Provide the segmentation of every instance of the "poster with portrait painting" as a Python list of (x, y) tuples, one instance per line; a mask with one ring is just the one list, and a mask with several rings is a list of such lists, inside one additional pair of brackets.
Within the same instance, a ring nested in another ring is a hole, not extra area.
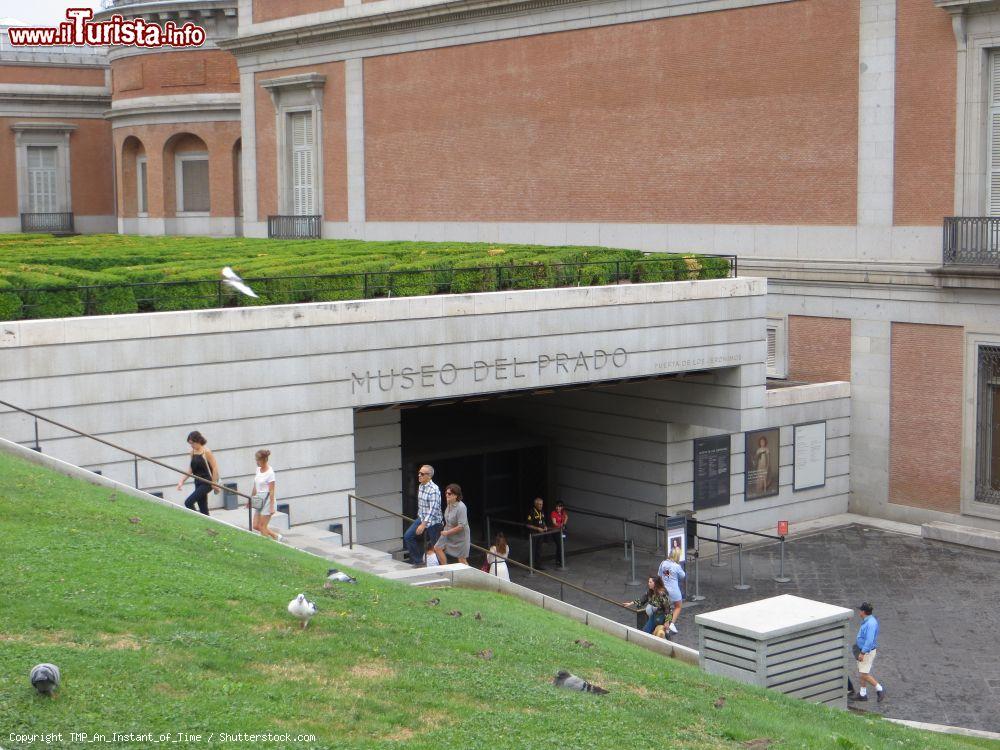
[(754, 500), (777, 495), (779, 491), (780, 433), (778, 428), (746, 432), (745, 461), (745, 500)]
[(683, 564), (686, 560), (686, 525), (682, 524), (667, 528), (667, 557)]

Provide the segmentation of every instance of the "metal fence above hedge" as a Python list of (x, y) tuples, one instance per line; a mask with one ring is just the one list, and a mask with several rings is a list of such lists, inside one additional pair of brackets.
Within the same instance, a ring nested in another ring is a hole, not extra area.
[(55, 286), (18, 289), (0, 287), (0, 320), (44, 318), (333, 301), (441, 294), (462, 294), (500, 291), (724, 278), (737, 276), (737, 256), (694, 255), (681, 257), (672, 255), (661, 258), (548, 264), (536, 263), (426, 269), (379, 270), (342, 274), (251, 277), (243, 279), (259, 295), (259, 299), (249, 298), (230, 289), (221, 279), (80, 286)]

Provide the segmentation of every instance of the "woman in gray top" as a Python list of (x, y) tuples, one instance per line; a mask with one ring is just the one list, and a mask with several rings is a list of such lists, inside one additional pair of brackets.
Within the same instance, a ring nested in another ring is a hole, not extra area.
[(444, 513), (445, 526), (434, 549), (437, 557), (441, 565), (446, 564), (446, 554), (457, 558), (460, 563), (468, 564), (467, 560), (470, 549), (470, 533), (467, 514), (467, 508), (462, 500), (463, 496), (460, 486), (456, 484), (448, 484), (445, 490), (445, 498), (447, 503)]

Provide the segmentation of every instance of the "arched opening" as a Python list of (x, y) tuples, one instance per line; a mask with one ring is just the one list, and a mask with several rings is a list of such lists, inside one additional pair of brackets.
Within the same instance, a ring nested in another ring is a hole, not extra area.
[(122, 198), (123, 216), (127, 218), (133, 218), (147, 215), (149, 210), (148, 201), (148, 166), (145, 147), (141, 140), (135, 136), (129, 136), (123, 141), (121, 158), (122, 170)]
[(209, 151), (205, 141), (196, 135), (189, 133), (178, 133), (167, 140), (164, 146), (163, 188), (165, 216), (208, 216), (210, 209)]

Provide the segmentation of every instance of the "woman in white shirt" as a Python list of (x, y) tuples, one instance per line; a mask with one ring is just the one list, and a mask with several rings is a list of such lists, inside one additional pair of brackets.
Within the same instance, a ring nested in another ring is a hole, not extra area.
[(269, 521), (276, 511), (275, 488), (275, 472), (268, 462), (270, 454), (270, 450), (262, 449), (254, 453), (257, 467), (254, 479), (252, 497), (249, 504), (256, 512), (253, 518), (253, 529), (263, 535), (279, 541), (283, 541), (283, 537), (268, 527)]
[(498, 532), (495, 537), (493, 546), (490, 547), (487, 559), (490, 574), (494, 575), (506, 581), (510, 581), (507, 559), (509, 552), (506, 538), (504, 532)]

